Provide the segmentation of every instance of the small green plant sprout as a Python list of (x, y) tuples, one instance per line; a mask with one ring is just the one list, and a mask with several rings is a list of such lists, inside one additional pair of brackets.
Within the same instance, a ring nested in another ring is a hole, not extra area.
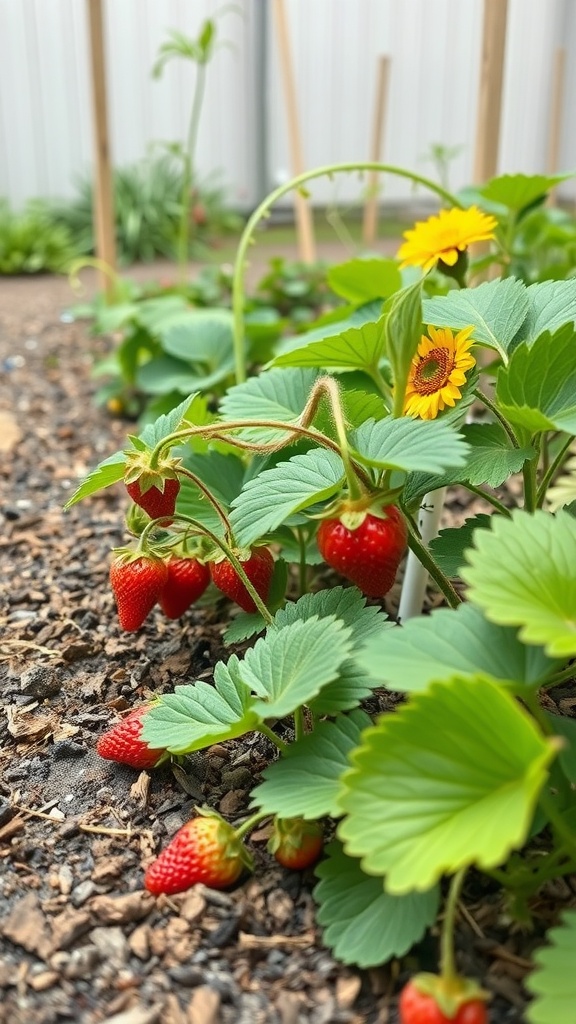
[[(452, 949), (464, 871), (500, 889), (503, 912), (544, 932), (550, 920), (538, 900), (547, 881), (576, 872), (576, 731), (573, 718), (560, 712), (559, 695), (573, 686), (576, 651), (576, 524), (573, 489), (559, 490), (571, 470), (576, 429), (576, 279), (526, 282), (510, 273), (524, 216), (562, 177), (503, 175), (480, 189), (478, 203), (468, 207), (437, 184), (390, 165), (346, 164), (303, 174), (290, 185), (298, 188), (319, 174), (375, 169), (425, 183), (444, 205), (438, 214), (408, 230), (397, 259), (353, 259), (329, 271), (330, 286), (344, 302), (305, 331), (279, 339), (267, 367), (248, 377), (244, 336), (244, 259), (258, 220), (291, 186), (278, 188), (251, 217), (239, 247), (233, 285), (235, 382), (210, 411), (201, 395), (192, 395), (129, 439), (129, 447), (102, 462), (79, 486), (68, 505), (126, 477), (133, 465), (168, 466), (180, 482), (174, 508), (156, 518), (131, 517), (140, 530), (135, 550), (162, 561), (186, 542), (210, 569), (225, 562), (227, 578), (253, 602), (249, 610), (233, 610), (224, 642), (255, 641), (215, 665), (213, 682), (192, 679), (159, 696), (145, 717), (141, 735), (145, 744), (175, 756), (255, 733), (264, 734), (277, 752), (251, 790), (250, 814), (282, 821), (330, 822), (334, 835), (316, 869), (315, 897), (326, 943), (343, 962), (369, 967), (406, 954), (436, 920), (443, 893), (449, 889), (439, 980), (430, 985), (448, 1020), (466, 1004), (484, 1002), (479, 987), (461, 980)], [(570, 1018), (553, 988), (567, 950), (576, 955), (573, 924), (568, 913), (539, 959), (528, 1016), (536, 1024), (569, 1024)], [(434, 610), (397, 625), (393, 581), (406, 547), (431, 580)], [(468, 494), (479, 510), (428, 543), (418, 525), (427, 496), (453, 486)], [(384, 690), (405, 695), (395, 711), (372, 719), (367, 710)], [(266, 580), (247, 571), (254, 552), (265, 548)], [(502, 270), (500, 277), (474, 284), (490, 263)], [(574, 1005), (576, 987), (568, 971), (564, 991)], [(474, 259), (469, 246), (482, 239), (488, 251)]]

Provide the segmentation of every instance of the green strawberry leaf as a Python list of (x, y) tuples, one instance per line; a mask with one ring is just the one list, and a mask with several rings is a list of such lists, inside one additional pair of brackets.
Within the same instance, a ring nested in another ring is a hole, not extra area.
[(447, 296), (436, 296), (423, 301), (423, 317), (427, 324), (459, 330), (474, 325), (473, 339), (478, 343), (495, 349), (506, 363), (509, 350), (528, 313), (529, 302), (525, 285), (520, 281), (513, 278), (482, 283), (476, 287), (452, 291)]
[[(220, 404), (220, 411), (222, 419), (230, 421), (249, 419), (260, 419), (295, 423), (305, 407), (312, 387), (317, 377), (316, 370), (293, 368), (288, 369), (280, 368), (251, 377), (245, 382), (230, 388), (223, 397)], [(287, 431), (270, 428), (249, 428), (242, 431), (242, 436), (248, 439), (256, 439), (261, 442), (269, 442), (287, 439)]]
[(491, 179), (478, 190), (482, 196), (492, 202), (500, 204), (518, 212), (533, 204), (537, 200), (544, 197), (558, 184), (570, 178), (573, 174), (541, 175), (528, 175), (519, 173), (514, 175), (508, 174), (502, 175)]
[(450, 578), (458, 577), (462, 567), (465, 563), (465, 551), (472, 545), (474, 533), (478, 529), (489, 529), (491, 524), (491, 516), (486, 514), (480, 514), (471, 518), (466, 519), (461, 527), (440, 530), (438, 536), (430, 542), (429, 549), (440, 569)]
[(340, 715), (333, 721), (323, 721), (310, 733), (289, 746), (285, 756), (272, 764), (263, 772), (263, 781), (252, 791), (252, 805), (266, 812), (283, 817), (301, 817), (312, 819), (330, 815), (337, 818), (341, 813), (336, 803), (340, 777), (348, 767), (348, 754), (359, 744), (362, 730), (371, 724), (371, 718), (363, 711), (357, 710), (348, 715)]
[(340, 489), (344, 475), (343, 462), (338, 454), (324, 449), (313, 449), (308, 452), (290, 459), (262, 472), (256, 477), (248, 481), (240, 494), (232, 503), (231, 523), (238, 545), (248, 546), (277, 528), (292, 514), (333, 496)]
[(562, 737), (565, 743), (560, 749), (558, 757), (562, 769), (572, 788), (576, 787), (576, 719), (561, 715), (548, 713), (545, 712), (554, 734)]
[(513, 351), (508, 368), (501, 368), (498, 373), (496, 395), (498, 407), (511, 423), (523, 428), (531, 433), (558, 430), (576, 435), (576, 331), (573, 324), (567, 324), (552, 334), (546, 330), (529, 346), (524, 342)]
[(528, 287), (527, 292), (529, 303), (528, 314), (518, 333), (515, 342), (526, 341), (529, 345), (545, 331), (553, 333), (560, 327), (569, 322), (576, 327), (576, 279), (572, 278), (568, 280), (558, 281), (551, 280), (536, 283)]
[(273, 366), (294, 366), (327, 368), (376, 370), (384, 353), (385, 343), (384, 316), (375, 323), (368, 323), (358, 328), (350, 328), (343, 332), (323, 340), (310, 342), (275, 358)]
[(331, 290), (347, 301), (356, 305), (378, 298), (385, 298), (400, 289), (402, 280), (397, 261), (383, 258), (358, 258), (327, 268), (327, 280)]
[(480, 674), (521, 693), (523, 688), (537, 688), (554, 668), (556, 663), (537, 647), (527, 647), (518, 640), (515, 629), (496, 625), (487, 621), (480, 610), (469, 604), (462, 604), (457, 610), (437, 609), (428, 616), (409, 619), (402, 627), (394, 627), (386, 632), (368, 638), (357, 657), (359, 664), (391, 689), (410, 692), (424, 691), (434, 679), (446, 679), (456, 674), (468, 679)]
[(383, 304), (382, 300), (369, 302), (355, 309), (348, 307), (338, 307), (316, 321), (317, 325), (304, 333), (281, 339), (276, 346), (276, 352), (278, 356), (314, 342), (325, 340), (333, 340), (351, 328), (358, 328), (378, 320), (382, 314)]
[(205, 748), (214, 743), (237, 737), (257, 728), (261, 720), (255, 708), (256, 703), (248, 687), (241, 677), (241, 664), (234, 654), (226, 664), (219, 662), (214, 669), (214, 685), (200, 681), (189, 685), (177, 686), (173, 694), (163, 694), (145, 717), (142, 738), (152, 747), (165, 748), (174, 754), (184, 754)]
[(262, 616), (259, 612), (251, 613), (241, 612), (230, 621), (223, 635), (223, 641), (227, 646), (240, 643), (258, 634), (263, 633), (266, 627), (266, 623)]
[(81, 500), (123, 479), (127, 457), (123, 451), (119, 451), (102, 461), (82, 482), (64, 505), (65, 511)]
[(549, 945), (538, 950), (534, 955), (535, 969), (525, 982), (527, 989), (536, 997), (527, 1010), (527, 1019), (530, 1024), (571, 1024), (575, 1021), (576, 991), (576, 976), (573, 965), (576, 961), (576, 909), (564, 912), (561, 924), (548, 933)]
[(492, 516), (492, 529), (475, 531), (474, 546), (467, 551), (467, 565), (460, 574), (469, 587), (468, 598), (483, 609), (487, 618), (496, 623), (521, 627), (519, 637), (524, 643), (542, 646), (550, 657), (568, 658), (576, 654), (576, 521), (568, 512), (560, 511), (554, 516), (541, 510), (531, 514), (517, 509), (510, 518)]
[(280, 630), (271, 630), (246, 653), (241, 668), (242, 678), (260, 700), (254, 703), (252, 710), (262, 718), (281, 718), (293, 712), (302, 705), (307, 703), (338, 675), (339, 668), (350, 655), (351, 643), (351, 631), (335, 618), (320, 618), (314, 617), (304, 621), (297, 621)]
[(468, 482), (475, 486), (485, 485), (492, 488), (497, 488), (513, 474), (521, 471), (526, 460), (532, 458), (536, 452), (530, 447), (512, 447), (505, 432), (499, 423), (481, 424), (465, 424), (460, 430), (469, 448), (464, 469), (459, 475), (458, 482)]
[(449, 467), (464, 465), (467, 459), (468, 447), (461, 436), (451, 427), (439, 420), (425, 421), (408, 417), (395, 418), (387, 417), (378, 421), (368, 420), (352, 433), (351, 440), (354, 457), (361, 463), (381, 469), (393, 469), (408, 472), (421, 470), (431, 473), (440, 473)]
[(357, 707), (378, 688), (378, 681), (367, 673), (360, 667), (354, 658), (342, 664), (337, 677), (324, 687), (319, 694), (308, 702), (309, 709), (317, 717), (332, 716)]
[(396, 395), (404, 396), (412, 360), (422, 336), (422, 281), (419, 280), (394, 294), (386, 303), (385, 312), (386, 354), (391, 365)]
[(521, 848), (528, 834), (539, 794), (546, 780), (548, 767), (555, 755), (555, 746), (541, 735), (533, 720), (510, 694), (488, 679), (478, 677), (472, 680), (456, 676), (445, 682), (434, 682), (426, 691), (413, 694), (410, 701), (363, 733), (362, 744), (351, 757), (353, 766), (342, 778), (342, 788), (338, 803), (345, 816), (337, 831), (349, 856), (362, 858), (362, 868), (369, 874), (386, 876), (386, 890), (396, 894), (427, 890), (443, 876), (473, 864), (488, 870), (502, 863), (513, 849)]
[(314, 872), (320, 880), (313, 892), (314, 898), (319, 905), (317, 921), (324, 928), (323, 940), (340, 962), (366, 968), (386, 963), (393, 957), (402, 957), (423, 936), (425, 931), (435, 920), (439, 905), (439, 891), (436, 885), (427, 892), (414, 892), (399, 896), (384, 892), (381, 879), (365, 874), (358, 860), (347, 856), (339, 842), (335, 841), (326, 846), (324, 858)]
[(161, 441), (169, 435), (180, 429), (185, 421), (193, 403), (197, 396), (197, 392), (186, 397), (182, 402), (168, 413), (162, 415), (153, 423), (146, 426), (139, 436), (140, 440), (144, 442), (148, 447), (153, 448)]
[(305, 594), (295, 602), (289, 602), (275, 614), (274, 624), (277, 629), (281, 629), (296, 622), (314, 617), (335, 617), (352, 630), (351, 639), (355, 650), (362, 645), (369, 637), (380, 634), (383, 629), (392, 629), (393, 625), (379, 607), (374, 605), (367, 605), (367, 598), (355, 587), (336, 586), (328, 590)]

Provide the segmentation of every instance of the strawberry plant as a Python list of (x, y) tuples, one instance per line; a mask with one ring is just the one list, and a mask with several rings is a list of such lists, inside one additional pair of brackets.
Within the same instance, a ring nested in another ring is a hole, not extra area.
[[(150, 747), (181, 755), (259, 731), (278, 751), (251, 793), (251, 817), (240, 826), (242, 839), (260, 821), (276, 822), (272, 850), (284, 828), (319, 838), (319, 820), (330, 820), (333, 837), (318, 865), (315, 896), (326, 943), (342, 961), (367, 967), (405, 954), (433, 923), (446, 892), (439, 975), (414, 978), (401, 1005), (407, 1024), (416, 1019), (486, 1020), (480, 986), (457, 975), (452, 940), (462, 886), (469, 870), (500, 886), (508, 914), (543, 931), (537, 897), (548, 880), (576, 872), (576, 726), (546, 695), (573, 683), (576, 652), (576, 531), (573, 456), (576, 421), (576, 283), (573, 279), (532, 283), (511, 276), (515, 239), (524, 216), (560, 179), (517, 175), (492, 180), (471, 208), (429, 182), (448, 208), (407, 232), (397, 260), (354, 260), (332, 269), (330, 281), (345, 302), (308, 331), (279, 341), (269, 367), (246, 379), (243, 306), (243, 263), (254, 225), (289, 185), (276, 190), (253, 215), (241, 243), (234, 278), (234, 353), (236, 380), (213, 411), (197, 393), (157, 419), (82, 482), (69, 504), (128, 477), (135, 463), (148, 474), (168, 465), (180, 484), (174, 508), (154, 519), (141, 510), (127, 518), (138, 538), (127, 563), (170, 564), (172, 554), (188, 544), (235, 605), (225, 637), (227, 644), (257, 638), (241, 656), (234, 652), (215, 666), (213, 683), (190, 679), (159, 697), (146, 715), (141, 737)], [(543, 952), (530, 986), (536, 997), (527, 1014), (533, 1023), (568, 1024), (565, 1004), (552, 993), (567, 949), (575, 952), (573, 922), (568, 914)], [(397, 621), (398, 603), (391, 590), (406, 548), (430, 579), (435, 607), (428, 615)], [(454, 485), (481, 499), (481, 511), (427, 542), (422, 524), (434, 496)], [(406, 695), (396, 712), (372, 720), (362, 704), (383, 687)], [(490, 263), (501, 268), (501, 277), (475, 283)], [(468, 247), (480, 240), (490, 251), (471, 261)], [(297, 178), (298, 187), (321, 170)]]

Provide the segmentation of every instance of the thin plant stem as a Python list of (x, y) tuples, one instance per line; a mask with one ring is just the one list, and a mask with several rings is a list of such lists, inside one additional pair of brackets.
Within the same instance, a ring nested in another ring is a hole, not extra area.
[(378, 367), (367, 367), (366, 369), (379, 391), (383, 399), (388, 410), (391, 410), (393, 405), (393, 393), (391, 388)]
[(307, 539), (302, 528), (298, 527), (296, 530), (299, 548), (299, 564), (298, 568), (299, 574), (299, 591), (301, 597), (307, 592), (308, 586), (308, 577), (306, 555)]
[(265, 723), (261, 723), (256, 730), (265, 736), (279, 749), (281, 753), (286, 753), (289, 745), (279, 738)]
[(422, 542), (418, 534), (414, 529), (413, 523), (408, 518), (408, 543), (410, 548), (427, 571), (445, 597), (448, 604), (451, 608), (455, 609), (462, 603), (461, 599), (452, 585), (449, 580), (441, 570), (431, 555), (428, 549)]
[(473, 485), (468, 482), (461, 485), (471, 492), (476, 494), (495, 508), (498, 512), (511, 519), (511, 512), (499, 499), (487, 492), (479, 486)]
[(576, 837), (566, 823), (563, 816), (547, 793), (543, 791), (540, 793), (539, 802), (550, 823), (562, 842), (563, 848), (571, 859), (576, 859)]
[(308, 181), (325, 176), (332, 177), (335, 173), (371, 171), (389, 173), (406, 178), (429, 189), (453, 207), (463, 208), (462, 202), (454, 195), (432, 180), (397, 166), (369, 161), (326, 165), (303, 173), (277, 188), (266, 197), (248, 219), (238, 247), (233, 277), (232, 298), (234, 326), (234, 345), (236, 382), (241, 383), (246, 380), (246, 363), (244, 313), (244, 301), (245, 297), (244, 276), (247, 260), (248, 247), (252, 242), (255, 228), (277, 201), (292, 190), (297, 190)]
[(531, 513), (535, 511), (537, 506), (537, 472), (539, 460), (539, 447), (535, 455), (532, 459), (526, 460), (523, 467), (524, 493), (524, 509)]
[(230, 522), (221, 505), (209, 489), (198, 476), (186, 468), (180, 466), (177, 471), (179, 475), (185, 476), (191, 480), (207, 499), (213, 507), (218, 515), (226, 532), (227, 537), (233, 545), (234, 543), (233, 533)]
[(474, 391), (475, 396), (485, 405), (500, 423), (514, 447), (519, 449), (520, 445), (513, 429), (508, 421), (503, 415), (494, 402), (482, 391), (478, 387)]
[(235, 832), (236, 839), (241, 840), (257, 826), (262, 821), (271, 817), (271, 813), (259, 811), (252, 815), (250, 817), (234, 830)]
[(303, 737), (305, 733), (304, 716), (302, 707), (300, 707), (295, 710), (294, 715), (295, 737), (295, 741), (297, 741)]
[(536, 498), (536, 504), (538, 508), (542, 507), (549, 486), (551, 482), (561, 468), (574, 442), (574, 436), (569, 436), (547, 469), (538, 487)]
[(570, 680), (576, 677), (576, 663), (572, 663), (558, 672), (540, 681), (540, 688), (548, 688), (559, 685), (566, 681)]
[(184, 170), (181, 201), (181, 211), (178, 242), (178, 259), (180, 283), (184, 285), (186, 278), (188, 258), (190, 223), (190, 212), (192, 176), (201, 113), (204, 95), (206, 78), (206, 65), (200, 61), (197, 66), (196, 79), (191, 113), (188, 128), (186, 147), (184, 157)]
[(467, 868), (463, 868), (453, 876), (446, 902), (444, 918), (442, 925), (440, 963), (442, 978), (449, 982), (454, 981), (457, 977), (454, 954), (454, 930), (458, 904)]

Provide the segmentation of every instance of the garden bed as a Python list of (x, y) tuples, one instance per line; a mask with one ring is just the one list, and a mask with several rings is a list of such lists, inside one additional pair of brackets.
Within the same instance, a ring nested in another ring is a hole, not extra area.
[[(263, 737), (237, 740), (190, 757), (177, 772), (165, 767), (149, 775), (103, 761), (94, 751), (95, 740), (119, 712), (183, 681), (210, 677), (214, 664), (224, 653), (221, 636), (228, 617), (226, 608), (191, 611), (182, 621), (170, 622), (155, 611), (136, 635), (120, 633), (107, 577), (111, 548), (123, 542), (124, 493), (119, 485), (63, 513), (62, 508), (77, 483), (95, 463), (123, 446), (128, 426), (93, 406), (92, 355), (103, 355), (109, 342), (93, 340), (82, 323), (62, 323), (60, 313), (69, 300), (64, 283), (47, 278), (0, 285), (0, 438), (1, 534), (0, 665), (2, 713), (0, 720), (0, 1020), (10, 1024), (54, 1024), (58, 1021), (121, 1024), (393, 1024), (397, 989), (416, 966), (433, 971), (437, 963), (436, 935), (429, 936), (405, 960), (365, 972), (340, 965), (324, 947), (314, 916), (314, 874), (284, 871), (267, 855), (265, 834), (252, 836), (257, 873), (228, 894), (197, 887), (176, 897), (154, 899), (142, 889), (142, 870), (199, 804), (208, 803), (234, 823), (245, 817), (250, 786), (274, 754)], [(493, 993), (491, 1021), (522, 1021), (522, 981), (530, 967), (530, 955), (558, 908), (576, 903), (570, 881), (557, 881), (541, 898), (534, 935), (510, 927), (497, 887), (491, 892), (472, 876), (465, 890), (457, 938), (459, 965)], [(464, 509), (457, 493), (447, 515), (460, 523)], [(392, 707), (393, 695), (383, 695), (370, 710)], [(388, 611), (395, 614), (398, 586), (387, 597)]]

